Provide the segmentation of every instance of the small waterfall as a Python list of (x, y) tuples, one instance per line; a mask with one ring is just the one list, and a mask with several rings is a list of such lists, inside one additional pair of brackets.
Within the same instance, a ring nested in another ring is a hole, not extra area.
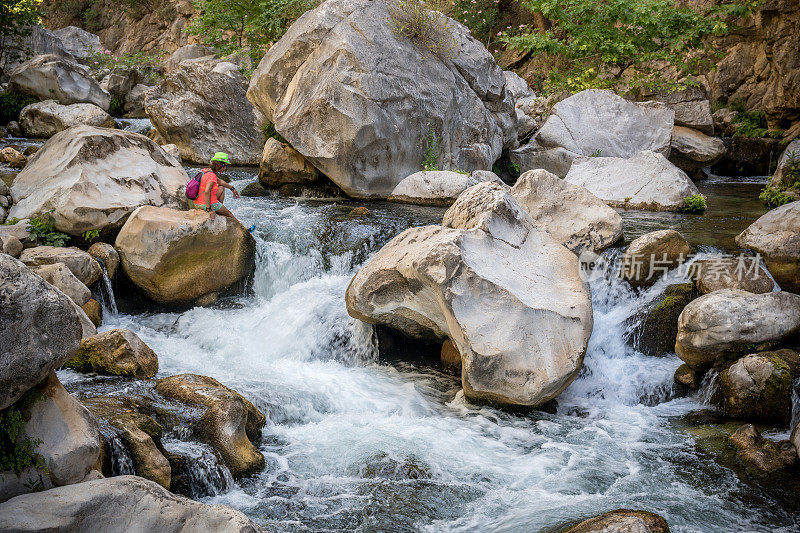
[(182, 483), (191, 498), (195, 499), (207, 496), (215, 496), (229, 491), (234, 485), (233, 477), (229, 470), (217, 456), (210, 446), (196, 442), (175, 440), (162, 440), (165, 450), (183, 458), (181, 472)]
[(719, 375), (717, 371), (712, 369), (708, 371), (704, 377), (700, 387), (695, 396), (700, 403), (708, 407), (713, 407), (712, 401), (719, 388)]
[(98, 259), (98, 263), (100, 264), (102, 271), (102, 277), (100, 281), (97, 285), (98, 299), (103, 311), (103, 316), (106, 317), (110, 316), (114, 317), (118, 317), (118, 310), (111, 281), (104, 263)]
[(111, 464), (111, 470), (112, 476), (127, 475), (131, 475), (135, 474), (135, 470), (133, 462), (125, 447), (117, 435), (112, 435), (107, 437), (107, 441), (109, 449)]

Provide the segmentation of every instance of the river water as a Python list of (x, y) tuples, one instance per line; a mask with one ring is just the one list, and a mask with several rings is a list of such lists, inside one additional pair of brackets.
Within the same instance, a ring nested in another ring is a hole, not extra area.
[[(279, 198), (225, 200), (244, 223), (257, 223), (258, 256), (252, 294), (225, 298), (211, 308), (197, 308), (182, 312), (138, 312), (109, 317), (102, 329), (129, 327), (159, 354), (161, 377), (189, 371), (211, 376), (242, 393), (268, 416), (260, 445), (267, 467), (256, 476), (225, 485), (221, 492), (202, 501), (232, 505), (274, 531), (549, 531), (566, 522), (622, 507), (647, 509), (663, 515), (674, 531), (798, 531), (798, 511), (745, 484), (734, 472), (709, 460), (679, 422), (686, 414), (704, 407), (698, 399), (673, 397), (672, 376), (680, 362), (676, 356), (645, 357), (624, 344), (625, 320), (657, 296), (676, 274), (639, 296), (614, 277), (592, 281), (595, 326), (582, 374), (559, 398), (557, 412), (520, 415), (465, 403), (458, 379), (411, 353), (403, 360), (380, 359), (372, 329), (348, 317), (343, 296), (353, 274), (380, 246), (407, 227), (440, 222), (444, 210), (381, 203), (327, 202)], [(647, 231), (671, 226), (680, 230), (706, 254), (734, 247), (732, 238), (765, 210), (755, 198), (763, 183), (733, 183), (713, 179), (701, 185), (711, 204), (705, 216), (625, 212), (626, 242)], [(356, 205), (367, 205), (372, 215), (362, 217), (347, 216)], [(81, 377), (61, 372), (69, 387), (78, 387)], [(252, 177), (243, 171), (233, 173), (240, 188)]]

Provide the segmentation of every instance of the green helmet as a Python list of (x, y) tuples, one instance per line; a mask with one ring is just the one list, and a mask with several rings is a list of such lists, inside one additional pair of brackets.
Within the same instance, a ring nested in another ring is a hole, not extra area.
[(230, 165), (228, 154), (223, 152), (218, 152), (214, 154), (215, 155), (211, 158), (211, 162), (219, 162), (223, 163), (227, 165)]

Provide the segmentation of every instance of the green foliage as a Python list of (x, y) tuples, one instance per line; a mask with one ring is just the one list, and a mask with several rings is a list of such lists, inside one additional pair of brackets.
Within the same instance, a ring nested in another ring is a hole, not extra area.
[(543, 14), (551, 22), (551, 28), (544, 32), (523, 26), (500, 36), (500, 40), (515, 49), (532, 53), (542, 60), (547, 73), (543, 89), (555, 91), (565, 88), (574, 91), (590, 88), (634, 88), (671, 89), (681, 86), (665, 75), (665, 64), (676, 69), (679, 79), (698, 72), (699, 67), (712, 64), (708, 56), (711, 51), (706, 36), (724, 34), (728, 29), (727, 17), (734, 15), (740, 16), (752, 12), (761, 0), (734, 0), (729, 4), (702, 9), (669, 0), (525, 0), (521, 3), (531, 11)]
[(54, 226), (55, 221), (50, 210), (49, 211), (30, 219), (27, 225), (27, 229), (31, 236), (44, 245), (62, 247), (69, 241), (70, 236), (64, 233), (57, 231)]
[(488, 45), (492, 40), (494, 36), (493, 31), (500, 18), (500, 9), (498, 0), (456, 0), (451, 11), (452, 17), (462, 23), (470, 29), (473, 36), (477, 39)]
[(590, 153), (589, 157), (601, 157), (602, 155), (602, 150), (600, 149), (595, 149)]
[(319, 4), (319, 0), (193, 0), (196, 13), (188, 29), (189, 33), (197, 36), (207, 45), (217, 48), (224, 55), (240, 52), (247, 54), (256, 63), (272, 43), (280, 39), (291, 24), (303, 13)]
[(4, 225), (8, 226), (17, 224), (20, 220), (19, 218), (15, 217), (12, 217), (8, 218), (2, 223), (0, 225)]
[(13, 91), (8, 90), (0, 94), (0, 122), (5, 123), (13, 120), (17, 120), (22, 109), (28, 105), (39, 101), (36, 98)]
[(684, 199), (684, 204), (683, 211), (691, 213), (697, 213), (705, 211), (707, 207), (706, 198), (702, 195), (696, 194), (698, 195), (692, 195)]
[(789, 187), (796, 188), (800, 183), (800, 154), (793, 150), (786, 153), (786, 160), (784, 163), (784, 181), (789, 184)]
[(738, 137), (757, 138), (771, 137), (776, 138), (781, 138), (783, 134), (783, 130), (770, 130), (767, 126), (766, 115), (762, 112), (748, 112), (742, 111), (732, 120), (735, 125), (734, 136)]
[(521, 173), (521, 169), (519, 165), (515, 162), (511, 162), (510, 165), (516, 174), (517, 175), (519, 175)]
[(39, 24), (40, 20), (39, 8), (41, 0), (3, 0), (0, 4), (0, 69), (5, 69), (12, 62), (26, 58), (30, 53), (24, 43), (25, 38), (30, 35), (32, 27)]
[[(155, 84), (158, 80), (159, 75), (158, 73), (164, 57), (163, 53), (152, 53), (140, 52), (115, 54), (108, 50), (95, 52), (89, 56), (87, 63), (96, 77), (104, 76), (110, 72), (122, 74), (130, 70), (136, 70), (143, 75), (147, 84)], [(118, 105), (124, 106), (123, 102), (118, 102)], [(112, 107), (114, 102), (112, 99)]]
[(447, 18), (440, 12), (428, 9), (421, 0), (391, 0), (388, 5), (389, 16), (388, 23), (394, 36), (399, 39), (407, 39), (432, 54), (446, 60), (452, 59), (456, 51), (456, 41), (453, 35), (453, 31)]
[(423, 171), (439, 171), (438, 161), (440, 146), (440, 138), (432, 124), (430, 124), (428, 130), (425, 142), (424, 156), (422, 164)]
[(82, 233), (81, 235), (85, 241), (90, 242), (96, 240), (100, 235), (100, 231), (99, 229), (96, 229), (92, 230), (88, 230)]
[(124, 115), (124, 100), (118, 96), (112, 96), (108, 113), (113, 116), (117, 116), (118, 117)]
[(291, 144), (277, 132), (273, 123), (271, 122), (267, 122), (264, 127), (263, 132), (267, 139), (273, 138), (280, 142), (284, 144)]
[(19, 475), (27, 468), (31, 466), (46, 472), (47, 468), (42, 456), (35, 451), (41, 441), (28, 438), (18, 439), (24, 430), (25, 420), (25, 414), (33, 403), (45, 399), (42, 394), (32, 389), (24, 394), (19, 400), (4, 410), (0, 411), (0, 472), (7, 471), (12, 471)]
[(789, 195), (784, 192), (787, 189), (778, 188), (767, 185), (761, 192), (759, 195), (759, 200), (769, 207), (778, 207), (786, 204), (795, 201), (794, 197)]

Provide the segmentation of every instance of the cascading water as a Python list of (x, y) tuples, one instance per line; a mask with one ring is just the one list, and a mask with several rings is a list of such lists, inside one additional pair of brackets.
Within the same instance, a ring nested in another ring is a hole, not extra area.
[(110, 434), (105, 437), (108, 444), (111, 466), (111, 472), (113, 476), (124, 475), (131, 475), (135, 473), (135, 468), (132, 460), (126, 448), (120, 439), (116, 434)]
[(118, 310), (112, 284), (105, 265), (103, 262), (98, 260), (102, 270), (102, 276), (96, 287), (97, 294), (97, 298), (102, 307), (103, 315), (107, 319), (115, 317), (118, 315)]
[[(343, 296), (354, 271), (379, 247), (406, 227), (441, 222), (442, 210), (369, 203), (370, 217), (348, 217), (352, 204), (296, 201), (278, 198), (242, 198), (231, 206), (244, 223), (257, 223), (258, 257), (252, 295), (220, 301), (214, 308), (195, 308), (184, 312), (120, 315), (104, 327), (130, 327), (159, 354), (161, 376), (189, 371), (212, 376), (245, 395), (268, 416), (260, 447), (267, 461), (264, 471), (219, 490), (205, 501), (233, 505), (273, 530), (492, 531), (539, 531), (620, 507), (649, 509), (666, 517), (673, 531), (797, 531), (798, 516), (750, 490), (735, 474), (704, 456), (675, 421), (690, 412), (705, 407), (695, 398), (676, 398), (672, 391), (672, 375), (680, 363), (676, 356), (646, 357), (624, 342), (632, 317), (654, 300), (668, 284), (686, 279), (674, 272), (640, 294), (612, 275), (591, 281), (595, 326), (581, 376), (559, 397), (557, 413), (518, 415), (465, 403), (458, 379), (431, 367), (402, 363), (388, 365), (379, 361), (372, 328), (348, 317)], [(626, 219), (626, 237), (695, 219), (661, 214), (660, 226), (651, 218)]]
[(190, 442), (174, 439), (163, 439), (162, 444), (167, 452), (184, 457), (184, 470), (181, 474), (183, 484), (187, 490), (189, 496), (196, 499), (208, 496), (216, 496), (230, 490), (234, 484), (233, 478), (228, 468), (218, 458), (210, 446), (196, 442)]

